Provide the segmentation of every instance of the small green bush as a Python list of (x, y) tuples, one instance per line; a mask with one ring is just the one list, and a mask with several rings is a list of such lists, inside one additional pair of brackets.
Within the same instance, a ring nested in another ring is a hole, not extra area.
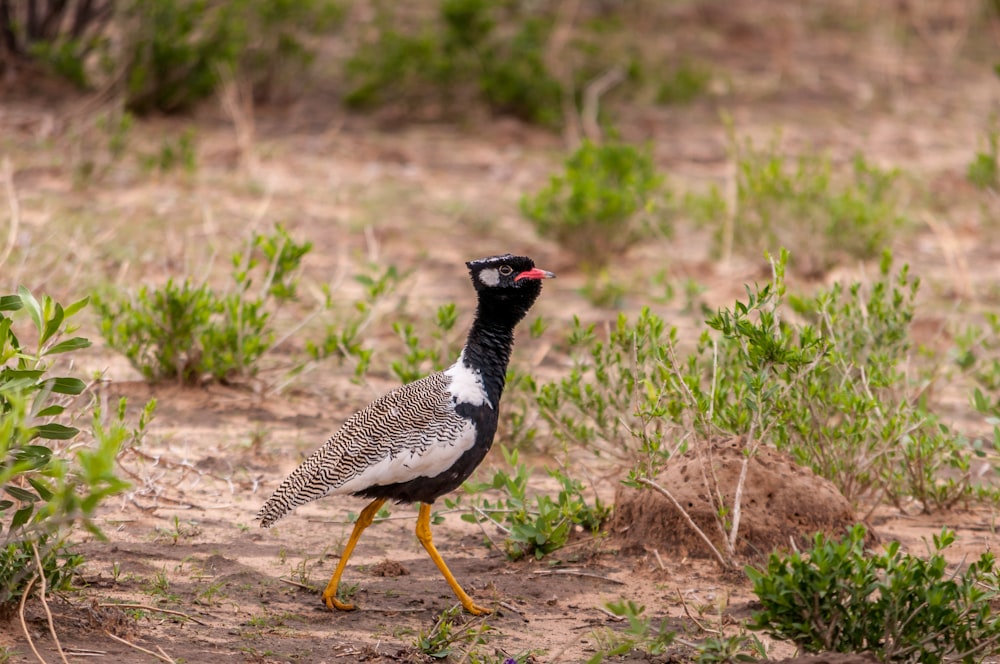
[(689, 103), (705, 93), (712, 78), (712, 72), (708, 67), (691, 62), (683, 61), (670, 68), (665, 73), (661, 74), (656, 96), (656, 103), (670, 105), (680, 105)]
[(33, 56), (81, 87), (112, 84), (123, 93), (124, 106), (136, 113), (183, 111), (216, 92), (226, 77), (233, 76), (249, 83), (257, 98), (268, 98), (280, 87), (288, 87), (313, 60), (313, 53), (303, 38), (338, 23), (344, 12), (334, 0), (229, 0), (220, 3), (207, 0), (111, 0), (101, 3), (24, 1), (8, 16), (0, 29), (12, 37), (15, 50), (20, 55)]
[(599, 145), (586, 141), (566, 160), (564, 173), (552, 176), (548, 185), (536, 194), (522, 197), (521, 212), (534, 223), (540, 235), (554, 239), (591, 267), (600, 267), (613, 257), (655, 232), (666, 232), (668, 228), (665, 204), (664, 177), (657, 172), (650, 149), (640, 150), (630, 145), (618, 143)]
[[(126, 296), (97, 298), (96, 305), (101, 317), (102, 334), (110, 347), (125, 355), (133, 366), (149, 381), (172, 379), (184, 384), (193, 384), (205, 379), (224, 381), (240, 376), (251, 376), (256, 373), (258, 360), (275, 344), (276, 335), (271, 322), (272, 307), (296, 298), (297, 273), (302, 257), (311, 250), (311, 242), (296, 243), (280, 224), (272, 235), (252, 234), (249, 252), (233, 254), (233, 291), (222, 296), (206, 285), (193, 285), (188, 279), (178, 284), (171, 279), (160, 289), (141, 288), (134, 298)], [(262, 279), (256, 293), (251, 292), (256, 277)]]
[(998, 165), (998, 142), (1000, 142), (1000, 131), (993, 129), (988, 133), (986, 149), (977, 151), (966, 172), (967, 180), (979, 189), (995, 189), (1000, 188), (1000, 165)]
[[(527, 484), (531, 473), (527, 466), (519, 462), (519, 453), (502, 448), (506, 464), (516, 472), (513, 476), (503, 470), (496, 471), (491, 481), (483, 483), (466, 482), (465, 490), (476, 497), (470, 510), (462, 515), (461, 519), (474, 523), (490, 521), (506, 534), (503, 544), (504, 551), (510, 560), (518, 560), (529, 554), (540, 559), (566, 545), (576, 525), (592, 533), (597, 532), (611, 511), (596, 496), (592, 505), (587, 502), (582, 483), (558, 471), (549, 471), (550, 476), (557, 480), (562, 487), (555, 499), (545, 494), (537, 494), (532, 501), (527, 494)], [(479, 498), (478, 494), (488, 490), (500, 490), (505, 496), (495, 502)], [(446, 506), (456, 507), (458, 500), (446, 500)]]
[(986, 552), (964, 569), (950, 571), (941, 551), (954, 542), (954, 535), (946, 530), (933, 538), (933, 547), (927, 559), (900, 552), (899, 542), (891, 542), (883, 553), (866, 555), (864, 550), (865, 528), (857, 525), (840, 541), (831, 541), (818, 533), (810, 550), (788, 556), (772, 554), (765, 569), (745, 568), (763, 609), (755, 614), (749, 628), (766, 631), (777, 639), (790, 640), (806, 652), (872, 652), (880, 661), (931, 664), (946, 662), (982, 662), (988, 656), (1000, 653), (1000, 623), (990, 604), (996, 599), (998, 579), (993, 553)]
[[(402, 278), (395, 266), (389, 266), (371, 274), (363, 273), (355, 276), (355, 280), (363, 287), (364, 297), (355, 301), (342, 312), (335, 323), (326, 324), (321, 339), (306, 339), (306, 351), (313, 362), (319, 362), (329, 357), (335, 357), (342, 361), (353, 361), (355, 378), (360, 380), (368, 372), (372, 359), (372, 350), (363, 346), (361, 334), (372, 322), (377, 313), (377, 305), (397, 289)], [(327, 284), (322, 289), (325, 300), (323, 310), (330, 311), (335, 309), (334, 295)], [(305, 369), (305, 365), (295, 368), (294, 374)]]
[(855, 156), (848, 174), (835, 173), (829, 157), (815, 155), (805, 155), (793, 160), (780, 153), (776, 141), (764, 148), (755, 147), (750, 140), (741, 142), (734, 135), (730, 140), (736, 167), (736, 200), (729, 204), (713, 189), (707, 195), (689, 194), (683, 200), (693, 216), (715, 228), (715, 250), (722, 255), (737, 254), (754, 258), (768, 252), (775, 255), (780, 247), (797, 247), (791, 266), (799, 273), (822, 274), (834, 265), (851, 258), (874, 259), (886, 248), (894, 232), (907, 222), (900, 212), (901, 196), (897, 184), (901, 174), (898, 169), (884, 170), (873, 165), (860, 153)]
[[(57, 421), (66, 411), (71, 399), (84, 392), (86, 385), (78, 378), (50, 375), (56, 356), (89, 347), (89, 340), (76, 336), (60, 339), (76, 330), (69, 320), (87, 304), (86, 298), (64, 308), (47, 296), (38, 299), (22, 286), (16, 294), (0, 296), (0, 484), (0, 613), (16, 604), (41, 574), (48, 590), (65, 589), (82, 559), (66, 548), (63, 541), (70, 528), (78, 523), (99, 536), (100, 532), (90, 518), (101, 502), (128, 487), (114, 472), (115, 460), (129, 429), (124, 425), (124, 399), (116, 422), (105, 423), (98, 408), (93, 409), (94, 421), (85, 441), (77, 440), (81, 430)], [(33, 346), (15, 332), (14, 312), (26, 312), (36, 337)], [(74, 452), (59, 442), (73, 440)]]
[(350, 85), (344, 102), (352, 108), (368, 108), (393, 104), (410, 108), (428, 108), (438, 113), (453, 114), (465, 111), (471, 98), (483, 101), (494, 111), (546, 126), (558, 126), (562, 117), (562, 87), (545, 65), (545, 53), (553, 21), (543, 12), (532, 13), (516, 4), (512, 9), (483, 0), (440, 0), (434, 21), (406, 28), (387, 11), (379, 10), (377, 39), (362, 44), (344, 65)]
[(655, 655), (663, 655), (676, 638), (676, 632), (669, 629), (668, 620), (664, 619), (657, 624), (645, 613), (646, 607), (629, 600), (623, 599), (617, 602), (607, 602), (604, 607), (612, 614), (627, 621), (627, 625), (621, 633), (608, 629), (594, 633), (597, 644), (597, 653), (587, 660), (587, 664), (599, 664), (609, 657), (622, 656), (634, 651)]
[[(114, 17), (114, 2), (51, 2), (47, 0), (20, 0), (12, 3), (2, 2), (3, 10), (0, 14), (0, 31), (4, 39), (4, 48), (11, 56), (30, 57), (48, 66), (54, 72), (80, 87), (86, 87), (89, 80), (85, 65), (92, 55), (106, 53), (108, 45), (107, 29)], [(0, 73), (4, 68), (4, 58), (0, 58)]]

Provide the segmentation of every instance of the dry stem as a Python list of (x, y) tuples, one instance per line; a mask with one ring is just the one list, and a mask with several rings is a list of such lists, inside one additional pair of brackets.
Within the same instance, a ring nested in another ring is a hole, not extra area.
[(639, 478), (639, 482), (654, 489), (667, 497), (679, 512), (689, 526), (703, 541), (709, 548), (715, 558), (724, 569), (730, 569), (734, 566), (731, 561), (727, 560), (715, 546), (700, 527), (695, 523), (688, 513), (668, 490), (649, 478)]

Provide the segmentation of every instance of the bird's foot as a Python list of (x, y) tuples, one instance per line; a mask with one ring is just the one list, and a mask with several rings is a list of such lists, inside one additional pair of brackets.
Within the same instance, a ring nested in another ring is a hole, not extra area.
[(321, 597), (329, 609), (333, 610), (352, 611), (356, 609), (355, 605), (342, 602), (336, 598), (336, 591), (331, 592), (325, 591)]
[(463, 602), (463, 606), (466, 611), (471, 614), (476, 616), (485, 615), (490, 615), (492, 612), (492, 610), (487, 608), (481, 607), (475, 604), (470, 600), (467, 602)]

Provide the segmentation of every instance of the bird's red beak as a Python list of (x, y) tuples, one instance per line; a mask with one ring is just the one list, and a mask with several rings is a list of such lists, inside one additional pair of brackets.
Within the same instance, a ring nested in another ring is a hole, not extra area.
[(514, 279), (515, 282), (525, 278), (538, 280), (543, 279), (556, 278), (554, 273), (536, 268), (531, 269), (520, 273)]

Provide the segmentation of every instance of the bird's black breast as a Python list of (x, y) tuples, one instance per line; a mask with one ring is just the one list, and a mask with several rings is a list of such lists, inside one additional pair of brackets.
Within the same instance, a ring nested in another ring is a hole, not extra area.
[(437, 498), (459, 487), (471, 474), (482, 461), (492, 445), (498, 422), (498, 405), (492, 406), (488, 403), (478, 406), (462, 403), (456, 406), (457, 414), (471, 421), (475, 425), (476, 436), (473, 445), (456, 460), (451, 466), (432, 477), (420, 477), (400, 483), (370, 486), (353, 494), (360, 497), (389, 499), (402, 503), (412, 503), (416, 502), (433, 503)]

